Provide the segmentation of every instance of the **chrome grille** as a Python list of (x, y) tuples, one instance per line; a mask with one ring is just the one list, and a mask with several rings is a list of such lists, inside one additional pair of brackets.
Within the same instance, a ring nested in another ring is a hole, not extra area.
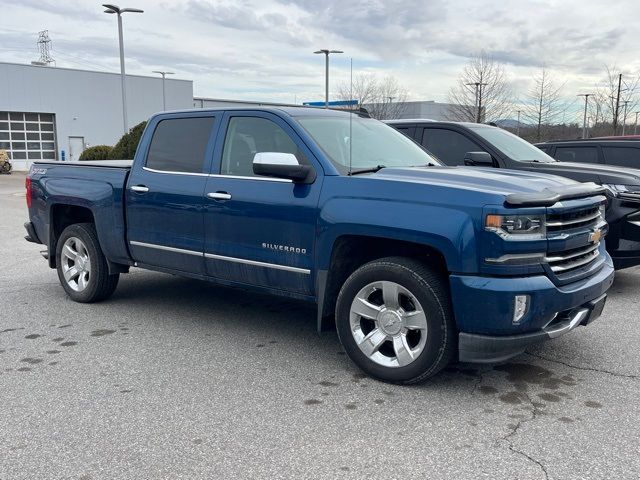
[[(603, 223), (599, 205), (549, 214), (546, 220), (547, 235), (551, 242), (555, 238), (560, 239), (578, 235), (588, 234), (602, 227)], [(600, 241), (593, 242), (589, 241), (589, 243), (576, 248), (549, 253), (545, 259), (553, 273), (560, 275), (588, 266), (599, 257), (600, 249)]]
[(600, 213), (599, 206), (595, 206), (584, 209), (548, 215), (546, 222), (547, 232), (551, 233), (555, 233), (570, 229), (595, 227), (600, 221)]
[(551, 269), (555, 273), (562, 273), (585, 266), (595, 260), (599, 255), (599, 250), (600, 242), (576, 249), (563, 251), (553, 256), (549, 256), (545, 258)]

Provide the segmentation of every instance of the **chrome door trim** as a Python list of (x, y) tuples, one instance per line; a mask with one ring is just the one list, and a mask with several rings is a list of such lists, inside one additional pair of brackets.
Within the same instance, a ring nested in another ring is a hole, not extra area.
[(168, 171), (154, 169), (149, 167), (143, 166), (143, 170), (154, 173), (165, 174), (208, 177), (238, 179), (251, 180), (266, 181), (284, 183), (293, 183), (293, 181), (289, 179), (285, 179), (272, 177), (256, 176), (237, 176), (233, 175), (213, 174), (198, 173), (190, 172)]
[(139, 246), (154, 249), (166, 251), (191, 255), (198, 256), (203, 256), (203, 252), (199, 252), (195, 251), (160, 245), (142, 242), (136, 241), (128, 241), (132, 245)]
[(143, 170), (150, 172), (164, 174), (186, 175), (189, 176), (201, 176), (206, 177), (209, 175), (208, 174), (192, 172), (165, 171), (154, 169), (144, 166), (143, 165)]
[(249, 180), (268, 181), (272, 182), (287, 183), (293, 183), (293, 181), (289, 179), (277, 178), (273, 177), (257, 176), (239, 176), (233, 175), (213, 174), (209, 174), (209, 177), (220, 178), (240, 179)]
[(219, 255), (194, 251), (172, 247), (136, 241), (128, 241), (132, 245), (139, 246), (148, 248), (197, 256), (204, 256), (205, 258), (214, 259), (250, 265), (276, 269), (309, 275), (312, 272), (308, 269), (264, 262)]
[(283, 265), (244, 259), (213, 254), (205, 253), (205, 258), (214, 259), (250, 265), (282, 270), (309, 275), (311, 273), (309, 269), (305, 269), (301, 268)]

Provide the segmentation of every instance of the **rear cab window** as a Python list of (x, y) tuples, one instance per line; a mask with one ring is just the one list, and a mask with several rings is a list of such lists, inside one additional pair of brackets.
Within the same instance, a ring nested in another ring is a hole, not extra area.
[(154, 131), (145, 164), (146, 168), (165, 172), (188, 173), (203, 173), (206, 152), (215, 119), (214, 117), (188, 117), (162, 120), (158, 123)]

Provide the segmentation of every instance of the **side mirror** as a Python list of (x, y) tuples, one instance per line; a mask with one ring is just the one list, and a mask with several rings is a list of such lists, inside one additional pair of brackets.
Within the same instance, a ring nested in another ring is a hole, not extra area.
[(464, 157), (464, 164), (467, 166), (473, 166), (494, 167), (493, 157), (489, 154), (490, 153), (477, 151), (478, 152), (467, 152)]
[(297, 183), (312, 183), (315, 179), (315, 172), (311, 166), (307, 165), (301, 165), (294, 154), (289, 153), (275, 152), (260, 152), (255, 154), (253, 161), (253, 172), (257, 175), (289, 179)]

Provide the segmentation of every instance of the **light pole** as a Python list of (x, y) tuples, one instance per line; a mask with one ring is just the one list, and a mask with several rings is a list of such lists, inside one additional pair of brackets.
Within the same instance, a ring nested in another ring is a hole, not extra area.
[(474, 107), (476, 108), (476, 123), (481, 123), (482, 96), (482, 87), (487, 85), (487, 83), (477, 82), (473, 82), (471, 83), (467, 83), (464, 85), (471, 86), (475, 86), (475, 103)]
[(314, 54), (325, 54), (325, 108), (328, 108), (329, 104), (329, 55), (333, 53), (334, 54), (339, 54), (345, 52), (338, 50), (320, 49), (322, 50), (315, 51)]
[(520, 124), (521, 114), (521, 110), (517, 110), (517, 136), (520, 136)]
[(166, 111), (166, 98), (165, 79), (166, 75), (171, 75), (175, 74), (173, 72), (165, 71), (154, 71), (151, 73), (157, 73), (161, 75), (162, 77), (162, 89), (163, 107), (163, 111)]
[(625, 134), (626, 127), (627, 109), (629, 101), (630, 100), (625, 100), (624, 102), (623, 100), (624, 108), (623, 121), (622, 132), (622, 136), (626, 135)]
[(589, 96), (590, 96), (594, 95), (590, 93), (586, 93), (584, 94), (579, 94), (576, 96), (584, 96), (585, 100), (584, 114), (583, 121), (583, 129), (582, 138), (585, 139), (587, 138), (587, 116), (588, 100)]
[(126, 95), (125, 67), (124, 58), (123, 33), (122, 26), (122, 19), (121, 15), (124, 13), (143, 13), (143, 10), (134, 8), (121, 8), (115, 5), (109, 4), (103, 4), (102, 6), (106, 8), (105, 13), (112, 14), (117, 14), (118, 23), (119, 43), (120, 62), (121, 72), (121, 85), (122, 93), (123, 115), (123, 119), (124, 133), (126, 134), (128, 130), (127, 108)]

